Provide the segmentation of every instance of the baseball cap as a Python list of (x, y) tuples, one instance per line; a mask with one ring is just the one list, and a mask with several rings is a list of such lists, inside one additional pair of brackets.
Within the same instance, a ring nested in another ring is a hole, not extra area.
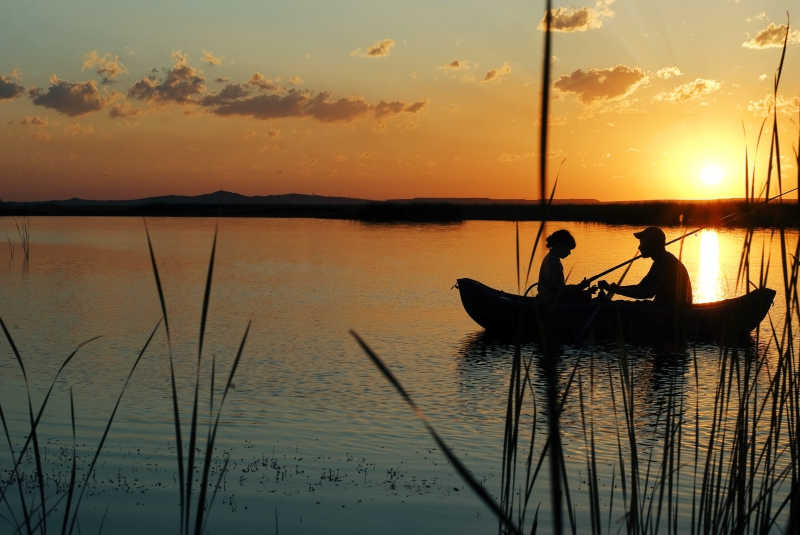
[(641, 241), (649, 243), (664, 245), (666, 241), (665, 233), (658, 227), (651, 226), (646, 228), (641, 231), (633, 233), (635, 234), (633, 235)]

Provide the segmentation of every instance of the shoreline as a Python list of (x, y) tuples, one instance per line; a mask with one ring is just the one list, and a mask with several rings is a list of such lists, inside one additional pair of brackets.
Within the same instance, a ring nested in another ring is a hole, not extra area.
[[(369, 201), (349, 203), (281, 204), (237, 203), (102, 203), (71, 204), (46, 202), (30, 203), (0, 203), (0, 216), (22, 217), (31, 216), (87, 216), (230, 217), (347, 219), (371, 223), (458, 223), (469, 220), (537, 221), (545, 218), (550, 221), (571, 221), (637, 225), (747, 227), (800, 227), (800, 204), (794, 200), (766, 204), (762, 201), (748, 204), (741, 200), (701, 201), (656, 201), (588, 204), (556, 204), (546, 207), (530, 202), (498, 202), (492, 203), (440, 202), (432, 201)], [(740, 214), (722, 222), (723, 218), (733, 213)]]

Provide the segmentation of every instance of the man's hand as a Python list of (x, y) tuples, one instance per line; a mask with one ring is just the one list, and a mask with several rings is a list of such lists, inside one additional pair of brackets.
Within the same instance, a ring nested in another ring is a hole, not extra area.
[(602, 290), (608, 292), (615, 292), (619, 286), (615, 283), (614, 283), (609, 284), (606, 280), (602, 280), (598, 282), (598, 287)]
[(589, 287), (590, 283), (588, 280), (588, 279), (585, 278), (577, 285), (580, 290), (584, 290)]

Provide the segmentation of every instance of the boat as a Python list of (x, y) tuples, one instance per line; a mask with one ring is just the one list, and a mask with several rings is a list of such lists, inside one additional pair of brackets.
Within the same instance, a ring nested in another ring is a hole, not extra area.
[(456, 283), (464, 309), (471, 318), (492, 336), (517, 340), (534, 340), (553, 339), (561, 343), (576, 343), (620, 339), (627, 343), (646, 343), (662, 340), (678, 333), (682, 339), (724, 342), (740, 341), (748, 337), (768, 313), (777, 292), (769, 288), (757, 288), (742, 296), (715, 302), (693, 304), (676, 314), (649, 301), (608, 300), (596, 299), (584, 303), (545, 305), (536, 297), (527, 297), (500, 291), (470, 278), (459, 278)]

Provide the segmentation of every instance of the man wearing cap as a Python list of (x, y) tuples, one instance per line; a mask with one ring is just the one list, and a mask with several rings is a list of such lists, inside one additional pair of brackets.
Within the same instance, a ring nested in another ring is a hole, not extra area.
[(637, 299), (645, 299), (654, 298), (655, 304), (675, 309), (687, 306), (692, 303), (692, 292), (690, 279), (686, 269), (679, 259), (665, 249), (665, 234), (659, 227), (649, 227), (633, 234), (640, 240), (639, 249), (642, 257), (651, 258), (653, 263), (649, 271), (638, 284), (621, 286), (614, 283), (610, 284), (604, 280), (599, 282), (598, 286), (603, 290), (616, 294)]

